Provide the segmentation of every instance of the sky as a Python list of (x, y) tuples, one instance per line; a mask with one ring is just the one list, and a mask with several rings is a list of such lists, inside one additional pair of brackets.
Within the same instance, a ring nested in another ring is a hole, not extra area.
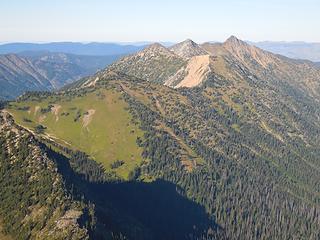
[(314, 0), (170, 0), (54, 0), (0, 0), (0, 42), (50, 42), (65, 41), (88, 42), (121, 42), (158, 41), (177, 42), (189, 38), (200, 43), (207, 41), (223, 41), (232, 34), (243, 40), (258, 41), (270, 40), (275, 41), (295, 41), (320, 42), (320, 0)]

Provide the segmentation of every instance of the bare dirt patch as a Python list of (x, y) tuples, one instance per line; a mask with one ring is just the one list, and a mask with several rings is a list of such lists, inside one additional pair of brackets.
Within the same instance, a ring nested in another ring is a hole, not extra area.
[(43, 121), (47, 118), (46, 117), (45, 115), (41, 115), (40, 117), (39, 115), (38, 122), (40, 123), (45, 122)]
[(40, 109), (40, 106), (35, 106), (34, 114), (35, 116)]
[(202, 56), (196, 56), (190, 59), (190, 60), (186, 68), (187, 75), (185, 77), (176, 87), (178, 88), (181, 87), (194, 87), (200, 85), (207, 75), (210, 70), (209, 63), (210, 65), (210, 57), (209, 55), (206, 55)]
[(92, 121), (93, 115), (94, 115), (96, 110), (94, 109), (89, 109), (85, 115), (84, 114), (83, 121), (83, 128), (87, 128), (91, 121)]
[(77, 225), (77, 221), (80, 217), (82, 214), (82, 212), (81, 211), (73, 210), (68, 210), (63, 217), (60, 218), (57, 222), (57, 228), (59, 229), (63, 229), (70, 226), (75, 226)]
[(158, 99), (154, 96), (155, 101), (156, 105), (157, 108), (162, 115), (165, 115), (165, 111), (162, 107)]
[(62, 107), (60, 106), (62, 105), (54, 104), (52, 108), (51, 109), (52, 114), (56, 115), (55, 116), (55, 121), (57, 122), (59, 119), (59, 112)]

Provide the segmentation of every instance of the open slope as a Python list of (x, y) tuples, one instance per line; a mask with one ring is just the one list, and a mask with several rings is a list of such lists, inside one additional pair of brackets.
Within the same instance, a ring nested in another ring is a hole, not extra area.
[[(18, 124), (23, 125), (34, 131), (37, 126), (41, 125), (45, 127), (44, 133), (61, 144), (72, 149), (76, 149), (86, 153), (98, 162), (102, 164), (104, 168), (110, 171), (113, 163), (118, 162), (122, 164), (113, 170), (119, 176), (127, 179), (129, 174), (142, 160), (141, 154), (142, 150), (136, 145), (137, 138), (142, 138), (142, 133), (137, 124), (134, 124), (131, 115), (126, 108), (128, 107), (118, 92), (114, 90), (98, 90), (96, 91), (73, 97), (54, 95), (40, 101), (24, 101), (13, 104), (9, 111), (13, 114)], [(19, 109), (25, 109), (23, 112)]]

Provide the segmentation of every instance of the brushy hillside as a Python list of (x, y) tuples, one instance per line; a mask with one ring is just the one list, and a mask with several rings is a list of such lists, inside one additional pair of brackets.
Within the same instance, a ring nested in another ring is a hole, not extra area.
[(2, 219), (0, 222), (0, 239), (5, 240), (13, 240), (13, 239), (8, 233), (4, 233)]
[(123, 72), (131, 76), (134, 76), (148, 81), (160, 83), (164, 83), (169, 77), (173, 75), (182, 67), (186, 64), (185, 59), (173, 53), (163, 46), (159, 44), (152, 44), (143, 50), (135, 54), (125, 57), (111, 65), (108, 69), (119, 72)]
[(11, 118), (7, 113), (1, 112), (0, 115), (0, 181), (0, 210), (2, 234), (12, 236), (13, 239), (88, 239), (88, 229), (79, 225), (80, 219), (88, 209), (85, 203), (71, 199), (71, 194), (67, 191), (62, 176), (58, 173), (56, 164), (53, 159), (48, 158), (44, 151), (34, 137), (27, 131), (16, 126)]

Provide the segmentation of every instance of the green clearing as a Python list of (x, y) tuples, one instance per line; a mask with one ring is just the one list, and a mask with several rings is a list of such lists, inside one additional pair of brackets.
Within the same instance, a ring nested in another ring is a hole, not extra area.
[[(8, 110), (13, 116), (17, 123), (34, 131), (37, 125), (41, 125), (45, 127), (44, 134), (61, 144), (72, 149), (82, 151), (86, 153), (95, 160), (103, 165), (107, 171), (113, 171), (122, 178), (127, 179), (129, 174), (135, 167), (140, 165), (142, 161), (142, 148), (138, 147), (136, 141), (138, 137), (142, 138), (143, 134), (138, 125), (133, 123), (131, 114), (127, 110), (128, 105), (122, 98), (120, 93), (112, 90), (97, 90), (80, 97), (63, 97), (53, 96), (40, 101), (13, 102)], [(125, 162), (121, 166), (112, 169), (111, 164), (119, 160)], [(53, 105), (50, 111), (49, 105)]]

